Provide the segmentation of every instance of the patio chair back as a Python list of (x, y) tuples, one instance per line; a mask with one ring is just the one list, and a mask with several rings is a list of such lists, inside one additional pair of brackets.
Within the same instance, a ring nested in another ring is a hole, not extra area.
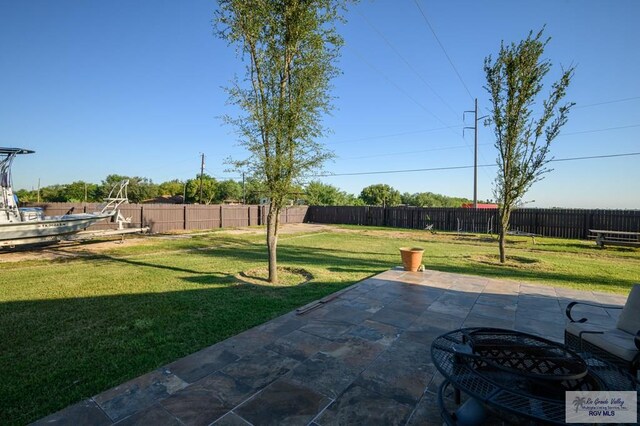
[(634, 284), (619, 318), (617, 325), (617, 328), (633, 335), (636, 335), (640, 330), (640, 284)]

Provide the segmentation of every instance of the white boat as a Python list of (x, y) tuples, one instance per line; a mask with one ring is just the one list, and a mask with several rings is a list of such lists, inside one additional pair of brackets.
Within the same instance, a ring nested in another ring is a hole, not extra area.
[(67, 214), (58, 216), (44, 216), (42, 208), (19, 208), (17, 198), (14, 194), (12, 187), (11, 168), (13, 161), (17, 155), (34, 153), (34, 151), (20, 148), (0, 148), (0, 247), (21, 245), (63, 240), (77, 233), (102, 220), (112, 218), (119, 223), (119, 227), (127, 221), (120, 215), (118, 208), (122, 203), (127, 201), (126, 190), (128, 181), (122, 182), (118, 188), (113, 190), (107, 199), (105, 205), (100, 212), (90, 213)]

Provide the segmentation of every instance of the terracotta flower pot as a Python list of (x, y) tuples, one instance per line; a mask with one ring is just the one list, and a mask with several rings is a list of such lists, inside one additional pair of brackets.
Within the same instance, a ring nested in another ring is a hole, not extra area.
[(417, 272), (422, 263), (422, 260), (424, 249), (415, 247), (412, 248), (406, 247), (400, 249), (403, 265), (405, 271)]

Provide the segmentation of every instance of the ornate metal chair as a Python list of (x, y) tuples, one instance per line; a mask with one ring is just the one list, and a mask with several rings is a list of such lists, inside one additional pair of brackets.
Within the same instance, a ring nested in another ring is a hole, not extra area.
[[(580, 302), (571, 302), (566, 309), (566, 314), (570, 322), (565, 329), (565, 344), (581, 352), (589, 352), (598, 357), (630, 371), (634, 377), (637, 377), (640, 366), (640, 284), (635, 284), (632, 289), (624, 306), (609, 306)], [(589, 322), (587, 318), (575, 319), (572, 315), (572, 309), (579, 305), (593, 306), (608, 309), (623, 309), (615, 327), (600, 325), (593, 322)]]

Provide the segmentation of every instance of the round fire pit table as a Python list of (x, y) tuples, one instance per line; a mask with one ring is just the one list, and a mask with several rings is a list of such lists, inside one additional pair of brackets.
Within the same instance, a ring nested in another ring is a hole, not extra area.
[[(496, 414), (505, 420), (520, 423), (525, 420), (550, 424), (565, 424), (565, 391), (637, 390), (637, 383), (631, 375), (589, 354), (579, 354), (561, 344), (536, 336), (511, 330), (492, 328), (464, 328), (441, 335), (432, 342), (431, 353), (435, 367), (443, 374), (445, 380), (440, 387), (438, 398), (443, 419), (447, 424), (480, 424), (486, 416), (486, 410)], [(444, 396), (450, 386), (454, 389), (455, 403), (459, 405), (461, 392), (471, 397), (452, 415), (445, 407)]]

